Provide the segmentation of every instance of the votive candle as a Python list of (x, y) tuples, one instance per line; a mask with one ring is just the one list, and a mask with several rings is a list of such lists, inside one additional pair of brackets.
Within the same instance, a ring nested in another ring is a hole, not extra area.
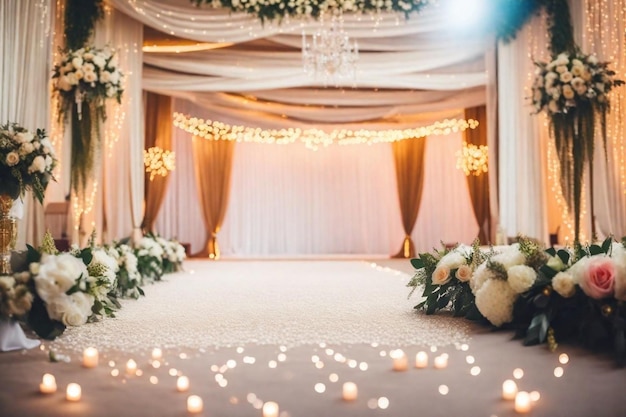
[(82, 392), (81, 387), (79, 384), (75, 383), (71, 383), (67, 385), (66, 392), (66, 399), (69, 401), (75, 402), (80, 401)]
[(184, 376), (180, 376), (177, 380), (177, 391), (182, 392), (186, 391), (189, 389), (190, 383), (188, 377)]
[(99, 356), (99, 354), (96, 348), (92, 347), (89, 347), (84, 350), (83, 355), (83, 366), (87, 368), (94, 368), (98, 366)]
[(277, 403), (269, 401), (269, 402), (264, 403), (263, 408), (263, 417), (278, 417), (279, 415), (279, 407)]
[(516, 383), (515, 382), (515, 381), (508, 379), (510, 380), (505, 380), (502, 386), (502, 398), (506, 400), (512, 400), (516, 399), (516, 396), (518, 392), (518, 388)]
[(428, 365), (428, 355), (425, 351), (421, 351), (416, 354), (415, 367), (418, 368), (422, 369), (427, 367)]
[(136, 373), (137, 369), (137, 363), (132, 359), (131, 359), (127, 362), (126, 367), (126, 373), (130, 375), (134, 375)]
[(408, 368), (408, 359), (406, 355), (402, 350), (398, 349), (398, 350), (393, 351), (390, 356), (392, 357), (393, 363), (393, 370), (396, 371), (406, 371)]
[(343, 395), (343, 400), (348, 401), (353, 401), (357, 399), (358, 395), (358, 388), (356, 384), (352, 382), (345, 382), (343, 385), (343, 390), (342, 397)]
[(196, 395), (190, 395), (187, 399), (187, 411), (190, 413), (199, 413), (203, 411), (203, 402), (202, 398)]
[(443, 354), (434, 358), (434, 367), (437, 369), (444, 369), (447, 367), (448, 363), (448, 356), (444, 354)]
[(524, 391), (522, 391), (517, 393), (515, 397), (515, 410), (517, 413), (524, 414), (531, 412), (531, 401), (529, 393)]
[(45, 373), (42, 378), (42, 382), (40, 384), (40, 392), (46, 394), (48, 394), (55, 393), (57, 389), (57, 386), (55, 377), (51, 374)]
[(162, 350), (159, 348), (154, 348), (152, 351), (151, 356), (153, 360), (160, 360), (162, 357)]

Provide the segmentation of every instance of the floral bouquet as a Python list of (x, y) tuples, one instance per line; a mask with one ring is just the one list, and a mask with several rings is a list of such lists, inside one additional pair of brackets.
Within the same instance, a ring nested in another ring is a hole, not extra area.
[(182, 269), (182, 263), (186, 257), (185, 250), (183, 246), (178, 242), (174, 240), (169, 241), (157, 236), (153, 238), (160, 244), (163, 249), (163, 273), (169, 273), (179, 271)]
[(550, 114), (567, 113), (570, 109), (579, 106), (581, 102), (593, 102), (603, 107), (608, 106), (607, 94), (616, 86), (623, 85), (623, 81), (615, 79), (615, 72), (608, 69), (608, 63), (599, 61), (594, 55), (586, 55), (579, 52), (573, 54), (561, 53), (553, 60), (547, 63), (543, 62), (536, 62), (537, 68), (536, 74), (532, 88), (533, 93), (532, 102), (537, 112), (546, 111)]
[(412, 265), (417, 270), (415, 275), (407, 285), (413, 288), (409, 296), (420, 286), (424, 287), (422, 295), (423, 300), (414, 309), (423, 310), (429, 315), (451, 306), (454, 315), (475, 319), (480, 318), (480, 314), (476, 310), (470, 284), (470, 279), (476, 266), (488, 255), (481, 251), (476, 241), (473, 246), (458, 245), (450, 250), (445, 248), (439, 252), (419, 254), (419, 257), (411, 260)]
[[(114, 99), (121, 104), (123, 74), (119, 69), (117, 59), (113, 50), (108, 47), (101, 49), (88, 46), (74, 51), (67, 52), (62, 61), (54, 67), (53, 78), (54, 91), (59, 95), (59, 107), (58, 112), (60, 120), (67, 121), (69, 114), (72, 114), (71, 121), (72, 152), (71, 159), (71, 174), (72, 186), (75, 192), (84, 192), (95, 160), (95, 155), (100, 143), (100, 126), (106, 119), (106, 111), (105, 100)], [(87, 104), (84, 112), (83, 103)]]
[(52, 173), (57, 163), (53, 147), (44, 130), (38, 129), (34, 134), (16, 123), (0, 124), (0, 179), (0, 194), (8, 195), (14, 200), (21, 196), (24, 196), (25, 192), (31, 190), (40, 203), (43, 203), (45, 190), (50, 180), (54, 179)]
[(145, 295), (140, 285), (142, 285), (142, 277), (138, 267), (138, 260), (132, 248), (126, 244), (119, 244), (107, 248), (109, 255), (116, 259), (119, 268), (117, 278), (117, 287), (116, 294), (120, 297), (127, 297), (135, 299)]
[(138, 262), (138, 269), (145, 280), (156, 281), (160, 280), (163, 273), (163, 261), (164, 251), (162, 247), (154, 238), (149, 235), (142, 238), (135, 246), (135, 252)]

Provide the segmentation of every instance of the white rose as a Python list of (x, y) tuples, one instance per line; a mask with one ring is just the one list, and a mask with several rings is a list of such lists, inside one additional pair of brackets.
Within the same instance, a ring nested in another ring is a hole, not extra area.
[(110, 82), (114, 84), (117, 84), (120, 80), (120, 75), (119, 71), (115, 70), (117, 71), (110, 72)]
[(93, 62), (98, 68), (102, 68), (105, 66), (106, 62), (104, 58), (102, 56), (98, 55), (93, 58)]
[(580, 66), (573, 66), (571, 72), (573, 76), (577, 77), (581, 76), (584, 71), (584, 67)]
[(534, 283), (537, 277), (535, 270), (525, 265), (517, 265), (512, 267), (507, 270), (507, 280), (510, 286), (516, 293), (520, 294), (530, 289)]
[(446, 283), (450, 280), (450, 271), (447, 267), (443, 266), (438, 266), (435, 270), (432, 275), (432, 280), (433, 284), (438, 285), (442, 285)]
[(462, 265), (466, 263), (466, 258), (460, 253), (455, 250), (453, 250), (442, 257), (437, 266), (445, 266), (450, 270), (455, 269)]
[(17, 152), (11, 151), (13, 152), (9, 152), (6, 156), (6, 164), (9, 166), (15, 166), (19, 161), (20, 160), (19, 155)]
[[(79, 80), (76, 76), (76, 73), (71, 73), (66, 76), (68, 82), (71, 86), (76, 85), (78, 84)], [(70, 88), (71, 90), (71, 87)]]
[(513, 320), (513, 306), (517, 296), (515, 292), (506, 281), (498, 279), (490, 279), (480, 288), (476, 294), (476, 306), (483, 316), (489, 320), (495, 326), (500, 326)]
[(107, 83), (111, 81), (111, 73), (107, 71), (103, 71), (100, 76), (100, 81), (103, 83)]
[(477, 292), (484, 284), (487, 281), (492, 277), (492, 272), (486, 267), (488, 262), (485, 262), (480, 265), (476, 269), (470, 280), (470, 286), (472, 290), (473, 294), (476, 294)]
[(28, 155), (34, 151), (34, 147), (32, 143), (28, 142), (26, 142), (21, 145), (19, 149), (19, 153), (21, 156), (25, 156)]
[(563, 95), (566, 99), (570, 100), (574, 98), (575, 96), (575, 95), (574, 91), (570, 85), (565, 85), (563, 88)]
[(79, 80), (83, 79), (84, 75), (84, 72), (82, 70), (78, 70), (74, 72), (74, 74), (77, 80)]
[(40, 268), (40, 264), (37, 262), (31, 262), (29, 266), (29, 270), (31, 274), (36, 275), (39, 273)]
[(550, 256), (547, 262), (547, 266), (554, 270), (555, 271), (561, 271), (566, 267), (559, 256)]
[(34, 137), (34, 135), (30, 132), (18, 132), (15, 136), (16, 141), (19, 143), (29, 143), (33, 141)]
[(86, 52), (83, 56), (84, 59), (88, 61), (89, 61), (93, 60), (94, 56), (94, 54), (90, 52)]
[(13, 288), (15, 285), (15, 280), (13, 277), (9, 276), (0, 276), (0, 287), (4, 288), (5, 290), (9, 290)]
[(571, 63), (572, 63), (573, 66), (581, 66), (581, 67), (583, 66), (583, 62), (578, 59), (572, 59)]
[(598, 60), (596, 56), (595, 55), (591, 55), (587, 58), (587, 62), (592, 65), (594, 65), (598, 64)]
[(80, 57), (76, 57), (71, 60), (73, 67), (77, 70), (81, 69), (83, 64), (83, 59)]
[(84, 78), (85, 82), (90, 83), (97, 81), (97, 74), (96, 74), (93, 72), (86, 72), (84, 76)]
[(560, 65), (556, 67), (555, 71), (559, 73), (560, 74), (564, 74), (562, 73), (568, 72), (568, 68), (564, 65)]
[(571, 275), (567, 272), (558, 272), (554, 277), (552, 281), (552, 286), (555, 291), (560, 295), (565, 298), (572, 297), (575, 293), (575, 284)]
[(91, 315), (92, 308), (95, 300), (94, 297), (86, 293), (78, 291), (80, 292), (76, 292), (69, 296), (73, 302), (77, 309), (78, 309), (82, 312), (87, 316)]
[(560, 74), (560, 80), (564, 83), (568, 83), (574, 78), (571, 72), (567, 71)]
[(47, 281), (53, 283), (59, 288), (60, 292), (64, 293), (72, 287), (81, 276), (87, 277), (87, 268), (81, 260), (68, 253), (63, 253), (59, 255), (44, 255), (39, 266), (39, 273), (35, 278), (36, 286), (41, 282)]
[(95, 68), (94, 64), (90, 63), (84, 63), (82, 67), (82, 71), (86, 74), (92, 72), (94, 72)]
[(33, 160), (33, 161), (28, 169), (29, 174), (30, 173), (39, 172), (43, 173), (45, 171), (46, 165), (44, 157), (40, 155), (37, 155)]

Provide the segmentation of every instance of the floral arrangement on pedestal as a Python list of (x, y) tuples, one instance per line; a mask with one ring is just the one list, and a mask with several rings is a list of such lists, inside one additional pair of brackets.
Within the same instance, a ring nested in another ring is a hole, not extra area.
[[(562, 52), (549, 62), (536, 62), (537, 71), (532, 88), (533, 93), (532, 102), (537, 113), (544, 112), (549, 116), (551, 133), (554, 138), (560, 165), (562, 191), (569, 208), (573, 210), (575, 226), (575, 239), (579, 240), (582, 185), (585, 166), (589, 163), (591, 176), (593, 172), (593, 159), (596, 124), (600, 124), (602, 139), (606, 150), (606, 117), (610, 107), (607, 95), (613, 88), (625, 83), (615, 78), (615, 72), (609, 69), (609, 63), (600, 61), (593, 55), (586, 55), (577, 50), (573, 52)], [(593, 216), (593, 191), (592, 196), (592, 218)]]
[[(95, 246), (92, 239), (91, 246), (81, 249), (74, 247), (68, 252), (58, 253), (51, 235), (47, 233), (39, 250), (28, 245), (28, 251), (24, 254), (19, 271), (9, 276), (0, 276), (0, 319), (12, 318), (21, 320), (40, 337), (46, 339), (53, 339), (62, 334), (68, 326), (78, 326), (112, 316), (122, 307), (118, 298), (137, 298), (144, 293), (140, 286), (154, 280), (154, 271), (151, 265), (162, 263), (163, 252), (142, 254), (146, 271), (135, 254), (144, 250), (143, 248), (134, 248), (122, 243), (100, 247)], [(176, 242), (162, 239), (175, 252), (179, 252), (183, 247)], [(147, 239), (152, 241), (151, 247), (162, 247), (153, 237), (145, 237), (144, 246), (149, 245)]]
[(460, 246), (448, 251), (436, 251), (432, 254), (426, 253), (411, 261), (417, 270), (415, 276), (407, 285), (412, 287), (411, 295), (417, 288), (422, 289), (422, 300), (415, 308), (431, 314), (441, 310), (450, 310), (456, 315), (475, 320), (485, 320), (493, 326), (515, 330), (517, 337), (524, 339), (524, 344), (529, 345), (547, 342), (550, 349), (555, 350), (558, 341), (576, 341), (595, 350), (612, 350), (619, 365), (626, 363), (626, 237), (619, 243), (608, 237), (603, 243), (564, 249), (544, 248), (536, 240), (520, 237), (518, 243), (507, 246), (485, 248)]
[(72, 148), (71, 155), (71, 174), (72, 188), (77, 194), (84, 192), (88, 180), (92, 172), (96, 156), (99, 150), (101, 125), (106, 119), (106, 100), (113, 99), (120, 103), (123, 92), (123, 73), (120, 71), (114, 49), (107, 47), (100, 49), (91, 46), (87, 46), (76, 50), (71, 50), (67, 52), (61, 62), (55, 65), (53, 74), (54, 90), (59, 96), (59, 105), (58, 112), (60, 120), (70, 124)]

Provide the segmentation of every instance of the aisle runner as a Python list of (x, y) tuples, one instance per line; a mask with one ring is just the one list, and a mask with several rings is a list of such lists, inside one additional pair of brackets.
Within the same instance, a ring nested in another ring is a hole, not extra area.
[(165, 276), (166, 281), (145, 287), (146, 296), (137, 301), (128, 299), (115, 317), (69, 330), (52, 346), (59, 349), (80, 349), (94, 343), (103, 348), (139, 351), (155, 346), (199, 348), (213, 346), (241, 345), (246, 343), (287, 345), (291, 346), (324, 342), (332, 344), (380, 343), (386, 345), (443, 345), (468, 341), (468, 329), (463, 320), (417, 314), (411, 309), (417, 300), (407, 300), (409, 274), (359, 261), (189, 261), (185, 263), (186, 272)]

